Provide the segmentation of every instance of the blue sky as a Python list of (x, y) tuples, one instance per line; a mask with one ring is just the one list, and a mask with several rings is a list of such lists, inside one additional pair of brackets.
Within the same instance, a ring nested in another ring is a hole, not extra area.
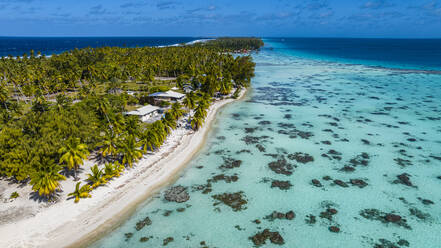
[(441, 38), (441, 0), (288, 0), (275, 0), (269, 1), (255, 0), (90, 0), (0, 0), (0, 36), (223, 36), (227, 35), (238, 36), (251, 36), (338, 37), (413, 37), (417, 38), (436, 37)]

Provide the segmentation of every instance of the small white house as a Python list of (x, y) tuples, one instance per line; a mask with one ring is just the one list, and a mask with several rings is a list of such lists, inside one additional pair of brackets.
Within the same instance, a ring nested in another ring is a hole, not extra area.
[(170, 90), (169, 91), (163, 92), (158, 92), (148, 95), (151, 97), (153, 97), (157, 99), (168, 100), (175, 100), (175, 101), (183, 99), (185, 96), (185, 94), (183, 94)]
[(134, 91), (127, 91), (127, 93), (128, 95), (135, 96), (136, 92)]
[(138, 116), (141, 120), (141, 121), (145, 122), (149, 119), (159, 114), (158, 111), (159, 113), (160, 108), (156, 106), (148, 105), (141, 107), (133, 111), (128, 112), (125, 114), (129, 115), (133, 115)]

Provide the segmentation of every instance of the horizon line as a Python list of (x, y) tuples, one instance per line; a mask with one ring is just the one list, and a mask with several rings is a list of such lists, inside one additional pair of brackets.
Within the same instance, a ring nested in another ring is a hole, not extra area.
[(126, 35), (122, 36), (106, 36), (108, 35), (100, 36), (101, 35), (96, 36), (92, 36), (84, 35), (86, 36), (69, 35), (63, 36), (59, 35), (49, 36), (20, 36), (22, 35), (14, 36), (4, 36), (0, 35), (0, 39), (3, 38), (217, 38), (230, 37), (234, 38), (249, 37), (254, 37), (263, 39), (282, 38), (299, 38), (299, 39), (303, 38), (318, 39), (414, 39), (425, 40), (423, 39), (432, 40), (441, 39), (441, 37), (386, 37), (388, 36), (382, 37), (373, 37), (351, 36), (346, 36), (348, 37), (342, 36), (239, 36), (234, 35), (228, 36), (229, 35), (213, 36), (135, 36)]

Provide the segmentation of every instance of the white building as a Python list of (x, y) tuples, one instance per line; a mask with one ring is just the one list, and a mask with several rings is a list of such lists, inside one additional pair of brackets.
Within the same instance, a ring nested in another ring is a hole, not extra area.
[(160, 108), (156, 106), (148, 105), (141, 107), (133, 111), (128, 112), (125, 114), (129, 115), (133, 115), (138, 116), (141, 120), (141, 121), (145, 122), (149, 119), (159, 114), (158, 111), (159, 113)]
[(158, 92), (148, 95), (151, 97), (153, 97), (157, 99), (166, 100), (175, 100), (175, 101), (183, 99), (185, 96), (185, 94), (183, 94), (170, 90), (169, 91), (163, 92)]

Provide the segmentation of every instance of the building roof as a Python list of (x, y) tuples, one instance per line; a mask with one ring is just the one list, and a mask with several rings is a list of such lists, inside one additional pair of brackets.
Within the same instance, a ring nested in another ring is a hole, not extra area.
[(160, 109), (159, 107), (150, 105), (146, 105), (146, 106), (141, 107), (133, 111), (127, 112), (128, 115), (132, 115), (143, 116), (151, 113), (156, 111)]
[(162, 92), (158, 92), (148, 95), (151, 97), (158, 97), (171, 98), (175, 98), (179, 99), (184, 97), (186, 95), (174, 91), (168, 90), (170, 91)]

